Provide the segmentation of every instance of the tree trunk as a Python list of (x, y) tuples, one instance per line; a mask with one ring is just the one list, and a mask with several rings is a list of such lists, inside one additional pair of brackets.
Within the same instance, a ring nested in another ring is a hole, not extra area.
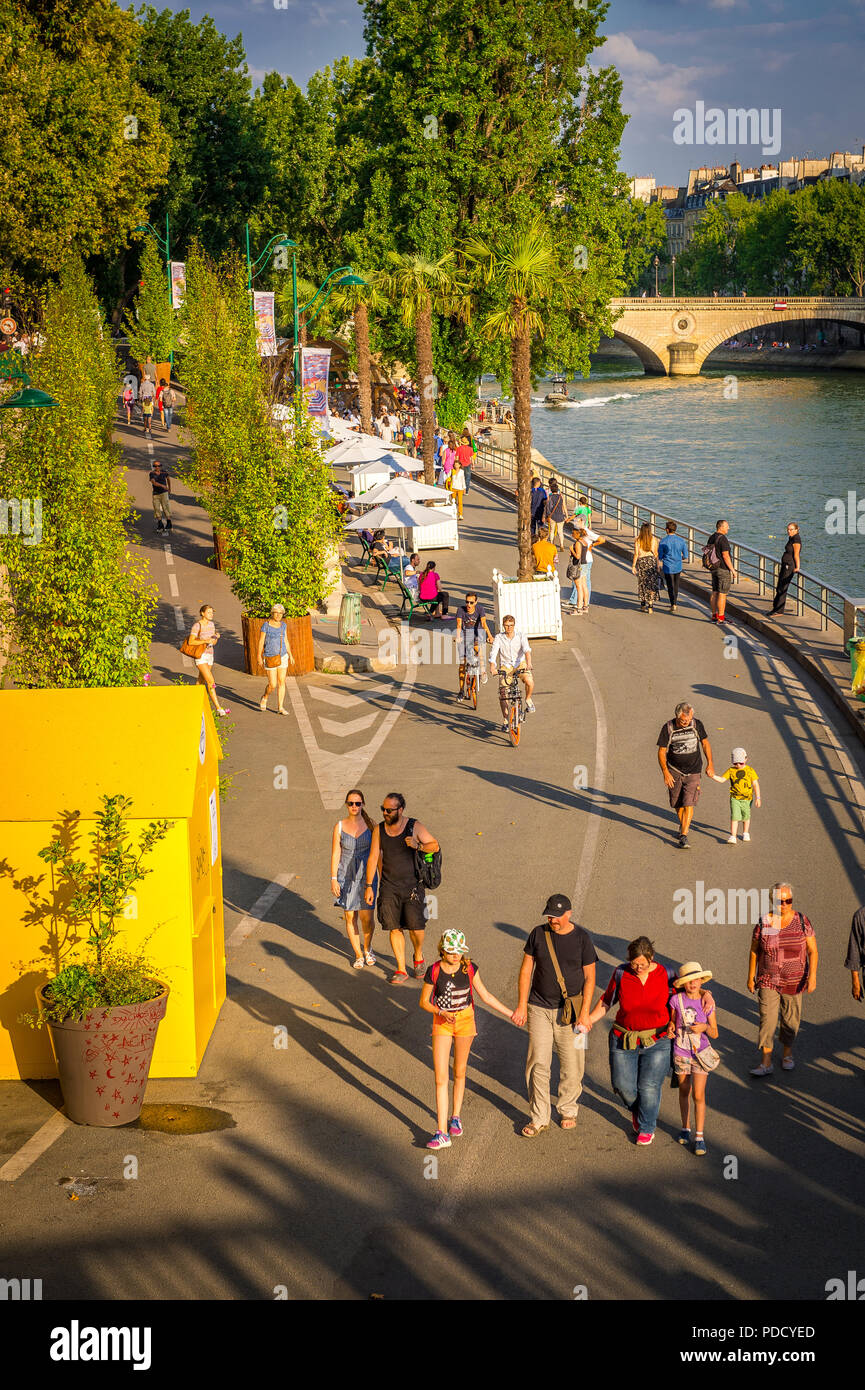
[(354, 311), (355, 340), (356, 344), (359, 405), (362, 431), (368, 434), (372, 432), (371, 370), (370, 359), (368, 313), (366, 304), (358, 304)]
[(534, 569), (531, 548), (531, 487), (532, 465), (531, 450), (532, 442), (531, 419), (530, 332), (524, 323), (512, 344), (512, 374), (514, 397), (514, 442), (517, 464), (517, 539), (519, 555), (518, 580), (531, 579)]
[(435, 380), (433, 374), (431, 309), (427, 307), (418, 314), (416, 325), (416, 348), (420, 393), (420, 418), (422, 434), (422, 452), (424, 467), (424, 477), (426, 484), (431, 486), (435, 483), (433, 441), (435, 426), (435, 407), (434, 402)]

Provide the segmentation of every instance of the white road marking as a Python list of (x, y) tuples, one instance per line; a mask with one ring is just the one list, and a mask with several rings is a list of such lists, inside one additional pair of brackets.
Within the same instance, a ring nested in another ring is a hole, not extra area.
[(179, 597), (179, 587), (176, 575), (173, 571), (168, 575), (170, 593), (172, 597)]
[(302, 738), (323, 805), (328, 811), (343, 807), (346, 786), (357, 785), (402, 711), (414, 685), (418, 669), (417, 665), (411, 664), (390, 709), (372, 739), (360, 748), (344, 752), (330, 752), (319, 747), (296, 678), (288, 677), (286, 684)]
[(152, 456), (154, 451), (153, 446), (153, 442), (151, 438), (146, 438), (146, 445), (148, 454)]
[(186, 620), (181, 607), (179, 606), (174, 606), (174, 612), (176, 625), (178, 632), (184, 632), (186, 628)]
[(362, 731), (375, 723), (379, 716), (379, 711), (345, 723), (340, 723), (319, 716), (319, 722), (323, 731), (328, 734), (338, 737), (345, 738)]
[(172, 550), (170, 544), (165, 543), (164, 548), (166, 560), (166, 564), (170, 567), (174, 565), (174, 560)]
[(0, 1181), (14, 1181), (36, 1161), (66, 1130), (72, 1123), (63, 1112), (55, 1112), (40, 1127), (23, 1146), (0, 1167)]
[(356, 694), (349, 694), (329, 687), (310, 685), (306, 687), (311, 697), (333, 705), (347, 708), (354, 704), (379, 696), (393, 693), (393, 685), (384, 685), (372, 686)]
[(265, 888), (253, 906), (231, 933), (226, 942), (226, 952), (233, 950), (247, 939), (264, 918), (282, 892), (297, 875), (287, 872), (280, 875)]

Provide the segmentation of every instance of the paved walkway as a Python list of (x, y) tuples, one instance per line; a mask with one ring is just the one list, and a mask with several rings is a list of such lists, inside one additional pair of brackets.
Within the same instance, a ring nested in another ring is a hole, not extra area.
[[(220, 1132), (191, 1135), (67, 1128), (12, 1184), (0, 1183), (7, 1266), (45, 1279), (44, 1297), (271, 1298), (282, 1285), (290, 1297), (570, 1299), (579, 1284), (594, 1298), (823, 1299), (826, 1280), (856, 1268), (862, 1249), (861, 1184), (865, 1034), (842, 964), (850, 915), (862, 899), (861, 767), (821, 693), (761, 639), (733, 622), (739, 654), (725, 658), (723, 639), (689, 598), (677, 618), (639, 613), (628, 566), (599, 553), (590, 616), (565, 619), (565, 641), (534, 643), (538, 708), (515, 751), (500, 732), (493, 684), (483, 687), (477, 714), (454, 704), (455, 668), (438, 663), (355, 678), (316, 674), (292, 684), (292, 718), (258, 713), (259, 680), (241, 674), (240, 617), (225, 576), (208, 569), (209, 523), (180, 486), (169, 548), (154, 538), (146, 500), (148, 455), (137, 432), (123, 429), (132, 495), (142, 508), (141, 537), (163, 597), (154, 651), (155, 680), (182, 673), (175, 608), (186, 622), (207, 599), (223, 632), (217, 681), (237, 723), (230, 750), (235, 797), (223, 810), (229, 996), (197, 1080), (151, 1082), (147, 1101), (214, 1106), (231, 1118)], [(444, 845), (444, 876), (426, 957), (432, 956), (437, 928), (460, 925), (490, 989), (511, 1001), (524, 940), (550, 891), (566, 891), (598, 947), (602, 984), (632, 937), (647, 931), (665, 961), (697, 957), (715, 973), (723, 1065), (709, 1082), (708, 1157), (699, 1161), (673, 1142), (679, 1123), (675, 1094), (665, 1091), (655, 1145), (639, 1152), (609, 1087), (605, 1023), (590, 1035), (584, 1100), (577, 1129), (523, 1141), (525, 1034), (484, 1010), (471, 1059), (462, 1138), (431, 1167), (423, 1146), (433, 1127), (429, 1019), (417, 1007), (418, 985), (390, 988), (388, 943), (377, 930), (378, 967), (355, 973), (329, 887), (329, 836), (345, 789), (360, 784), (375, 815), (382, 794), (397, 788)], [(819, 935), (819, 990), (807, 999), (796, 1072), (751, 1082), (757, 1008), (744, 988), (750, 921), (700, 923), (700, 895), (765, 887), (788, 876)], [(761, 776), (764, 800), (750, 847), (727, 845), (725, 789), (705, 784), (689, 853), (677, 852), (654, 746), (660, 724), (686, 696), (705, 723), (722, 769), (734, 744), (744, 744)], [(492, 566), (514, 570), (514, 512), (505, 500), (472, 485), (458, 554), (438, 553), (445, 588), (488, 596)], [(57, 1088), (4, 1084), (0, 1102), (17, 1116), (9, 1154), (52, 1114)], [(57, 1182), (71, 1173), (99, 1179), (94, 1194), (73, 1203)], [(178, 454), (175, 436), (154, 449), (171, 467)], [(678, 922), (686, 893), (695, 895), (695, 923)], [(138, 1157), (138, 1180), (123, 1180), (125, 1156)]]

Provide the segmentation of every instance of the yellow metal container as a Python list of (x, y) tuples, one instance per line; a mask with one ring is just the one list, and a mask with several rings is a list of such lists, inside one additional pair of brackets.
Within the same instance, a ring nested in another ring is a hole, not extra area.
[(3, 774), (0, 780), (0, 1079), (45, 1079), (57, 1074), (46, 1029), (35, 1030), (17, 1022), (20, 1013), (35, 1011), (35, 990), (82, 951), (54, 909), (58, 899), (50, 867), (37, 857), (67, 813), (81, 812), (73, 835), (82, 858), (89, 859), (89, 835), (101, 795), (123, 794), (131, 799), (130, 825), (135, 841), (146, 822), (164, 818), (170, 822), (169, 833), (145, 862), (150, 871), (135, 889), (123, 922), (122, 944), (131, 948), (143, 945), (159, 977), (171, 986), (167, 1015), (159, 1027), (151, 1077), (195, 1076), (226, 994), (218, 774), (220, 747), (208, 700), (201, 686), (152, 688), (14, 691), (0, 692), (0, 745), (3, 751)]

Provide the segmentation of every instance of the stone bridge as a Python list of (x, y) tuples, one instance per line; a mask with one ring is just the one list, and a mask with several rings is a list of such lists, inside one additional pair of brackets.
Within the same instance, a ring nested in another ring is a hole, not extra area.
[(615, 323), (614, 334), (638, 355), (647, 373), (677, 376), (698, 376), (705, 359), (711, 351), (729, 339), (763, 326), (811, 320), (829, 320), (865, 329), (865, 299), (855, 298), (790, 297), (743, 297), (661, 298), (621, 298), (610, 301)]

